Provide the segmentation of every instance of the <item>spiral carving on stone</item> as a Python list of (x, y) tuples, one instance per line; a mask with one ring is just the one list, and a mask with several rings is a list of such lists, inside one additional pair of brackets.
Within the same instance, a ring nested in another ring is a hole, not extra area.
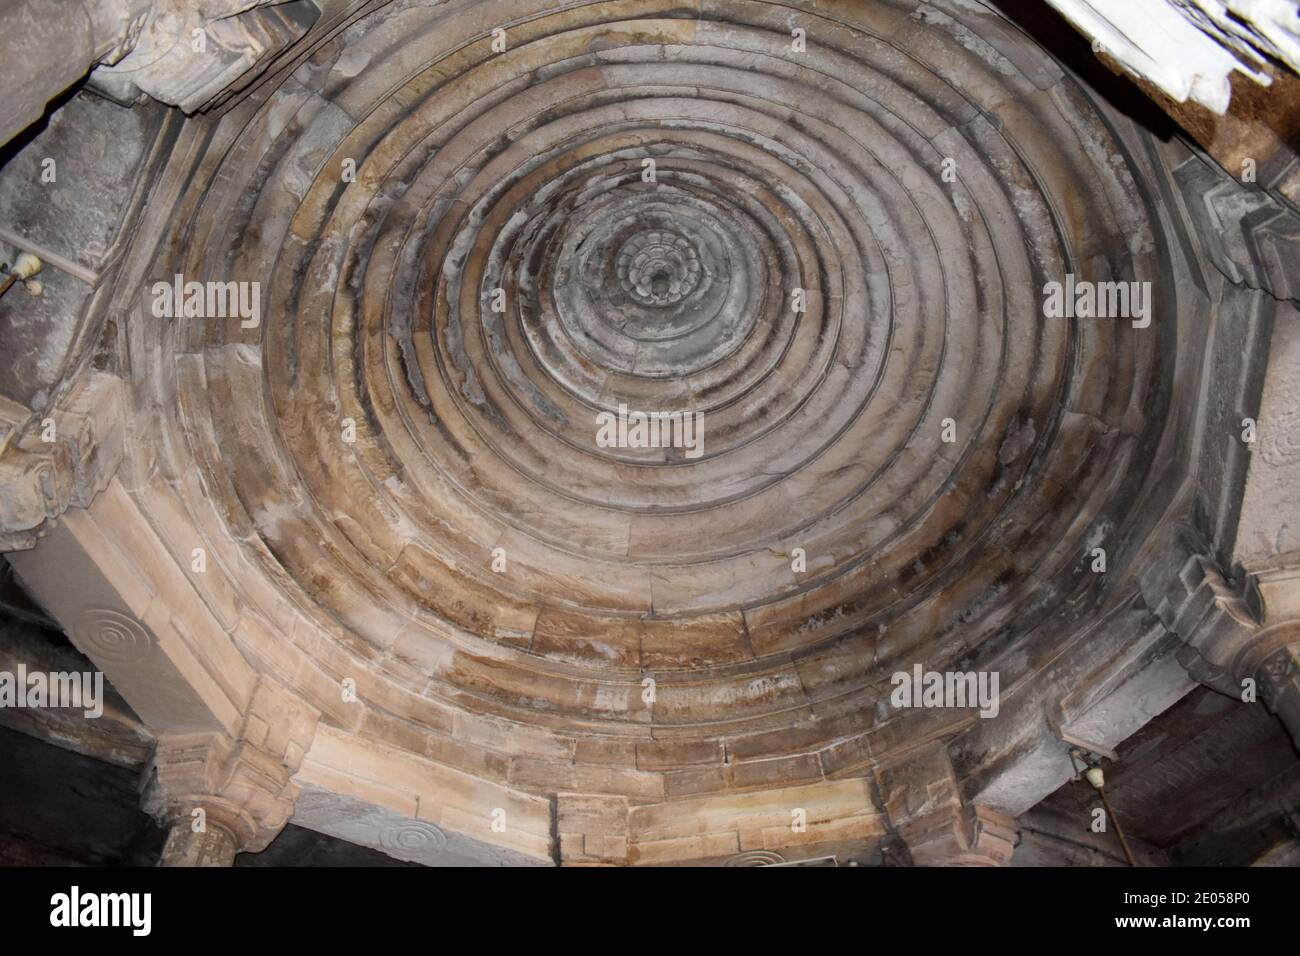
[[(376, 659), (401, 692), (574, 735), (651, 722), (689, 740), (752, 739), (752, 754), (786, 755), (770, 732), (797, 725), (808, 750), (876, 725), (890, 672), (915, 660), (986, 665), (1065, 602), (1102, 584), (1081, 562), (1100, 527), (1122, 536), (1165, 414), (1174, 327), (1158, 297), (1154, 324), (1043, 317), (1042, 288), (1069, 273), (1096, 280), (1158, 280), (1166, 237), (1150, 203), (1149, 168), (1054, 61), (1007, 23), (969, 3), (556, 2), (488, 2), (386, 7), (350, 26), (316, 52), (203, 168), (206, 190), (182, 209), (187, 240), (167, 271), (260, 281), (263, 322), (180, 322), (162, 339), (183, 418), (184, 440), (234, 537), (257, 545), (255, 560), (360, 669)], [(598, 441), (598, 416), (621, 409), (704, 415), (701, 454), (691, 459), (678, 447), (609, 447)], [(1006, 687), (1027, 658), (1004, 661)]]
[(399, 825), (384, 828), (380, 835), (380, 843), (387, 850), (405, 854), (419, 854), (444, 849), (447, 839), (442, 830), (432, 824), (419, 821), (408, 821)]
[(743, 852), (727, 859), (724, 866), (743, 868), (773, 865), (785, 863), (785, 858), (780, 854), (774, 851), (764, 850), (756, 850)]
[(148, 631), (137, 621), (124, 613), (110, 609), (92, 609), (82, 611), (74, 623), (72, 632), (78, 646), (91, 658), (118, 664), (130, 664), (139, 662), (151, 654), (153, 641)]

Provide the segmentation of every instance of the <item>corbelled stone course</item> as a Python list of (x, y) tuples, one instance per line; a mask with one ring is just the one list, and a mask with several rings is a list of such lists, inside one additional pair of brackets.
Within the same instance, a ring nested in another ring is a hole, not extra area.
[[(1245, 449), (1220, 481), (1196, 475), (1237, 405), (1195, 415), (1217, 374), (1244, 401), (1258, 399), (1250, 364), (1206, 360), (1207, 341), (1267, 341), (1268, 303), (1254, 299), (1249, 324), (1214, 340), (1206, 329), (1228, 283), (1287, 294), (1291, 222), (1265, 202), (1128, 120), (995, 11), (965, 0), (767, 3), (756, 0), (455, 0), (384, 5), (319, 39), (309, 56), (226, 111), (184, 124), (123, 265), (111, 353), (124, 411), (112, 469), (18, 569), (132, 702), (150, 673), (183, 689), (143, 716), (162, 740), (206, 747), (158, 804), (165, 820), (202, 796), (229, 816), (220, 845), (172, 846), (171, 855), (222, 858), (268, 839), (306, 787), (305, 823), (411, 859), (440, 860), (500, 847), (503, 859), (581, 865), (878, 860), (882, 844), (905, 845), (916, 863), (1006, 863), (1017, 841), (1015, 819), (1070, 777), (1066, 739), (1112, 747), (1193, 687), (1239, 677), (1202, 621), (1257, 626), (1213, 563), (1237, 510)], [(997, 711), (896, 704), (893, 674), (913, 670), (998, 675)], [(1067, 281), (1149, 283), (1148, 318), (1044, 315), (1045, 288)], [(149, 295), (179, 278), (256, 287), (260, 315), (160, 315)], [(663, 442), (607, 441), (600, 425), (630, 411), (678, 416)], [(1297, 699), (1290, 637), (1250, 671), (1288, 668), (1270, 686), (1269, 705), (1290, 716)], [(50, 575), (62, 562), (103, 583), (103, 601), (61, 599)], [(257, 768), (261, 789), (192, 782), (214, 767)], [(1208, 223), (1226, 224), (1224, 242), (1202, 247), (1187, 236)], [(697, 445), (678, 440), (698, 414)], [(1228, 504), (1208, 514), (1207, 487)]]

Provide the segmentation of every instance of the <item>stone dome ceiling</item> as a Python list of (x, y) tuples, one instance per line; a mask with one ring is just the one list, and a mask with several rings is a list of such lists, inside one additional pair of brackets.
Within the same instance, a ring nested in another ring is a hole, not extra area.
[[(38, 484), (34, 432), (22, 438), (21, 504), (0, 517), (24, 586), (111, 681), (156, 739), (147, 809), (171, 828), (191, 804), (210, 808), (229, 838), (172, 854), (234, 859), (295, 823), (409, 859), (630, 863), (882, 859), (888, 845), (919, 862), (1006, 862), (1020, 818), (1072, 777), (1071, 747), (1100, 760), (1202, 682), (1225, 694), (1258, 677), (1278, 713), (1299, 699), (1276, 671), (1300, 619), (1284, 491), (1293, 474), (1291, 364), (1272, 317), (1290, 308), (1295, 237), (1285, 153), (1260, 158), (1258, 188), (1215, 168), (1094, 62), (1083, 39), (975, 0), (500, 0), (370, 3), (296, 0), (207, 20), (220, 54), (203, 60), (172, 44), (163, 60), (131, 68), (171, 37), (163, 13), (126, 59), (91, 76), (121, 101), (144, 91), (187, 112), (77, 97), (77, 115), (102, 134), (120, 114), (133, 166), (117, 178), (103, 257), (73, 262), (89, 291), (52, 286), (45, 306), (82, 296), (86, 318), (64, 351), (81, 363), (57, 397), (64, 451)], [(894, 691), (920, 673), (995, 683), (989, 705), (899, 703)], [(1073, 307), (1082, 288), (1102, 290), (1093, 315)]]
[[(315, 627), (304, 647), (330, 669), (392, 693), (576, 734), (647, 735), (681, 741), (667, 767), (722, 753), (724, 738), (754, 757), (814, 752), (847, 732), (910, 719), (885, 707), (890, 673), (915, 663), (1016, 666), (1007, 649), (1064, 601), (1090, 601), (1089, 548), (1118, 542), (1145, 479), (1167, 402), (1172, 326), (1042, 319), (1041, 288), (1068, 273), (1097, 280), (1158, 278), (1165, 239), (1150, 214), (1141, 172), (1088, 99), (1042, 51), (1001, 21), (870, 3), (794, 7), (747, 1), (716, 3), (476, 4), (449, 20), (441, 9), (394, 4), (328, 43), (232, 138), (207, 176), (162, 275), (228, 276), (261, 282), (263, 322), (172, 323), (150, 361), (180, 410), (166, 468), (202, 489), (197, 514)], [(600, 447), (597, 415), (620, 408), (703, 414), (699, 449)]]

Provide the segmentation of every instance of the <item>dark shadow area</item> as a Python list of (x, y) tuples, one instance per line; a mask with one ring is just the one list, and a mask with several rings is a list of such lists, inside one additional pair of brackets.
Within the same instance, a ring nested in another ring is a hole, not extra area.
[(1105, 100), (1109, 105), (1162, 140), (1167, 141), (1180, 133), (1178, 125), (1131, 80), (1108, 69), (1092, 50), (1090, 41), (1076, 30), (1055, 10), (1040, 0), (983, 0), (986, 4), (1000, 13), (1036, 42), (1060, 64), (1085, 82), (1094, 94)]

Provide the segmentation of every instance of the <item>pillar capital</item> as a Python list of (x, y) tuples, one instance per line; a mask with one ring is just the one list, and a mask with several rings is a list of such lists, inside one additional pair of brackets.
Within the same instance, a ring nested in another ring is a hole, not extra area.
[(218, 732), (160, 736), (146, 779), (143, 807), (170, 831), (162, 865), (231, 865), (236, 853), (261, 851), (280, 832), (292, 814), (299, 789), (291, 778), (299, 768), (314, 735), (318, 714), (276, 683), (262, 677), (256, 685), (237, 737)]
[[(203, 811), (204, 816), (200, 819), (197, 814), (189, 819), (176, 819), (169, 825), (167, 838), (158, 865), (166, 867), (232, 867), (241, 845), (240, 836), (223, 822), (226, 818), (220, 815), (219, 808), (206, 805), (196, 805), (193, 809)], [(208, 814), (209, 809), (219, 812)]]
[(1018, 842), (1018, 825), (1014, 819), (989, 808), (980, 806), (963, 805), (956, 807), (946, 807), (898, 826), (898, 833), (909, 848), (914, 864), (918, 866), (1002, 866), (1008, 864)]
[[(181, 857), (193, 856), (204, 845), (218, 857), (233, 863), (234, 853), (263, 850), (285, 825), (292, 813), (298, 789), (290, 780), (291, 771), (275, 756), (250, 744), (218, 733), (161, 737), (148, 772), (143, 802), (145, 810), (171, 831), (167, 846), (182, 849)], [(179, 859), (170, 865), (187, 865)], [(189, 865), (220, 865), (193, 862)], [(217, 836), (206, 837), (210, 830)]]

